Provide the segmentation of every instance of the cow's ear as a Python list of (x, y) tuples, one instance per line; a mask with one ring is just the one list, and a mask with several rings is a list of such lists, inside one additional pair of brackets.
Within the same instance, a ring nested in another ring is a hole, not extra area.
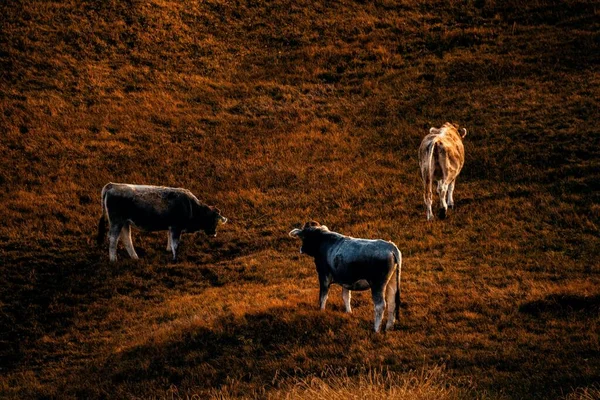
[(302, 230), (296, 228), (289, 232), (289, 236), (294, 237), (298, 237), (302, 238)]
[(467, 130), (464, 128), (463, 128), (460, 130), (461, 134), (461, 138), (464, 138), (467, 134)]

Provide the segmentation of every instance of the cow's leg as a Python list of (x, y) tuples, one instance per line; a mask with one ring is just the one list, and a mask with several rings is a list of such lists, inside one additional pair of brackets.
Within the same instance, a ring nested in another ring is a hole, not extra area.
[(181, 232), (178, 230), (174, 229), (170, 229), (169, 232), (169, 237), (171, 246), (171, 250), (173, 255), (173, 261), (177, 261), (177, 257), (176, 252), (180, 242)]
[(109, 232), (109, 259), (112, 263), (117, 260), (117, 246), (120, 234), (124, 224), (119, 224), (115, 223), (110, 225)]
[(351, 304), (351, 290), (344, 287), (342, 287), (342, 296), (345, 307), (345, 311), (348, 313), (352, 313)]
[(171, 231), (169, 227), (168, 236), (167, 234), (168, 240), (166, 250), (169, 251), (171, 251), (172, 242), (171, 239)]
[(328, 297), (328, 293), (331, 282), (331, 278), (323, 276), (319, 276), (320, 290), (319, 296), (320, 298), (320, 310), (324, 310), (326, 306), (326, 304)]
[(426, 217), (428, 221), (429, 221), (433, 219), (432, 205), (432, 192), (430, 192), (425, 194)]
[(375, 314), (374, 328), (375, 332), (379, 332), (383, 317), (386, 306), (386, 303), (384, 298), (384, 294), (385, 286), (383, 287), (373, 287), (372, 292), (372, 296), (374, 304)]
[(433, 219), (432, 204), (433, 197), (432, 188), (432, 182), (430, 178), (426, 176), (424, 178), (424, 201), (426, 208), (426, 216), (428, 221), (432, 219)]
[(391, 277), (387, 284), (386, 289), (386, 296), (388, 312), (388, 316), (386, 326), (386, 330), (390, 330), (393, 326), (395, 321), (396, 307), (396, 293), (398, 289), (397, 281), (398, 277), (395, 269)]
[(447, 203), (449, 208), (452, 209), (454, 208), (454, 204), (453, 195), (455, 185), (455, 181), (451, 182), (448, 187), (447, 198)]
[(446, 197), (449, 186), (445, 181), (441, 180), (439, 182), (438, 180), (437, 191), (439, 196), (440, 202), (439, 218), (443, 220), (446, 216), (448, 207), (446, 201)]
[(320, 285), (320, 294), (319, 292), (320, 300), (320, 310), (325, 310), (326, 304), (328, 298), (328, 294), (329, 286), (324, 285)]
[(126, 223), (123, 227), (120, 234), (120, 237), (127, 251), (131, 258), (135, 259), (139, 259), (138, 255), (136, 253), (132, 243), (131, 234), (130, 224)]

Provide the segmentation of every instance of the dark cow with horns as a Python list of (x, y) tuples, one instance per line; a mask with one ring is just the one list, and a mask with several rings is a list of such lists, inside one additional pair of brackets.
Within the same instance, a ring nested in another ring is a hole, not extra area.
[(346, 312), (351, 313), (350, 300), (352, 290), (366, 290), (371, 289), (375, 308), (374, 331), (379, 332), (387, 302), (388, 308), (388, 315), (386, 330), (392, 329), (395, 319), (399, 317), (400, 292), (401, 253), (394, 243), (382, 240), (373, 240), (353, 238), (331, 231), (325, 226), (312, 221), (306, 223), (302, 229), (294, 229), (288, 235), (302, 239), (301, 253), (314, 257), (320, 285), (320, 306), (321, 310), (325, 309), (329, 288), (332, 283), (337, 283), (341, 285)]
[(106, 218), (109, 223), (109, 255), (110, 261), (116, 261), (117, 257), (116, 253), (118, 240), (121, 238), (130, 257), (134, 259), (139, 259), (132, 244), (130, 226), (132, 225), (146, 231), (169, 231), (167, 249), (172, 251), (174, 260), (176, 260), (176, 252), (182, 232), (196, 232), (201, 230), (210, 236), (216, 236), (217, 225), (227, 222), (226, 218), (222, 216), (217, 208), (203, 204), (187, 189), (156, 186), (109, 183), (102, 188), (102, 216), (99, 222), (97, 244), (101, 244), (106, 233)]

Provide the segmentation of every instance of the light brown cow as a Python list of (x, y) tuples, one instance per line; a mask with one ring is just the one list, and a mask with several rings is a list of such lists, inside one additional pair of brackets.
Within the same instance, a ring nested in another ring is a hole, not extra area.
[(419, 159), (422, 179), (424, 186), (424, 200), (427, 210), (427, 220), (433, 219), (432, 206), (432, 184), (434, 179), (438, 179), (437, 190), (440, 200), (440, 205), (439, 216), (442, 220), (446, 217), (448, 205), (452, 209), (454, 205), (453, 194), (456, 179), (462, 169), (464, 162), (464, 148), (462, 140), (467, 134), (467, 130), (463, 128), (459, 132), (453, 124), (447, 122), (439, 129), (432, 127), (429, 134), (423, 140), (419, 149)]

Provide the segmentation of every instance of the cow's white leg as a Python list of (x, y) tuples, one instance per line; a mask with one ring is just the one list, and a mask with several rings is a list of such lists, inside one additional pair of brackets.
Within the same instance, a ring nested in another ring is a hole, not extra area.
[(120, 237), (127, 251), (131, 258), (135, 259), (139, 259), (138, 255), (136, 253), (132, 243), (130, 226), (129, 224), (125, 224), (122, 229), (120, 235)]
[(342, 296), (345, 307), (345, 311), (348, 313), (352, 313), (351, 304), (351, 290), (347, 289), (344, 286), (342, 289)]
[(112, 263), (117, 260), (117, 247), (119, 238), (123, 225), (118, 224), (110, 225), (109, 232), (109, 259)]
[(169, 230), (169, 241), (171, 246), (171, 250), (173, 255), (173, 261), (177, 261), (177, 256), (176, 254), (180, 241), (181, 232), (179, 232), (175, 230)]
[(320, 290), (320, 310), (325, 310), (328, 297), (328, 292), (329, 288), (327, 287), (321, 287)]
[(448, 187), (447, 198), (447, 203), (448, 207), (452, 209), (454, 208), (454, 204), (453, 195), (455, 185), (455, 181), (451, 182)]
[(325, 309), (328, 296), (329, 287), (331, 282), (330, 278), (326, 277), (321, 277), (320, 275), (319, 279), (320, 283), (320, 291), (319, 295), (320, 299), (320, 310), (324, 310)]
[(390, 330), (393, 326), (395, 321), (396, 294), (398, 289), (397, 280), (397, 275), (395, 270), (387, 285), (386, 290), (386, 296), (388, 312), (388, 316), (386, 326), (386, 330)]
[(372, 290), (372, 296), (374, 304), (375, 314), (374, 328), (375, 332), (379, 332), (383, 317), (386, 306), (386, 304), (383, 293), (384, 289)]
[(432, 194), (431, 192), (427, 194), (426, 193), (425, 198), (426, 213), (427, 219), (428, 221), (433, 219), (432, 204)]
[(449, 185), (441, 180), (439, 182), (438, 180), (437, 191), (439, 196), (440, 202), (439, 218), (444, 219), (446, 216), (447, 212), (447, 208), (446, 197)]
[(426, 208), (426, 213), (427, 219), (428, 221), (432, 219), (433, 219), (432, 204), (433, 197), (431, 180), (427, 180), (428, 178), (429, 177), (424, 177), (424, 201)]

